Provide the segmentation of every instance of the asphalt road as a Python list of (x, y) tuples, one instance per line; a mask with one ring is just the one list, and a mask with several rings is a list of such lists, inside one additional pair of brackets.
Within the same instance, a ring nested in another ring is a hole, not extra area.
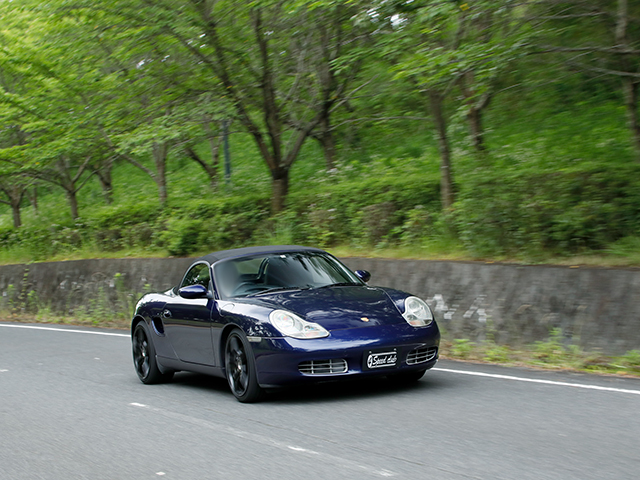
[(234, 400), (224, 380), (184, 373), (177, 374), (171, 384), (147, 387), (139, 382), (132, 366), (128, 332), (0, 324), (0, 479), (307, 479), (373, 479), (390, 477), (424, 479), (640, 479), (640, 380), (565, 373), (553, 373), (442, 361), (415, 386), (398, 388), (384, 381), (326, 385), (271, 394), (261, 404), (245, 405)]

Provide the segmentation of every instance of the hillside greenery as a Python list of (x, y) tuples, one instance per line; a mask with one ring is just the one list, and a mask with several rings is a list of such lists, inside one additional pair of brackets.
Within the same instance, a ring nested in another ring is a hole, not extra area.
[[(186, 256), (253, 244), (310, 244), (341, 254), (619, 265), (640, 265), (640, 123), (638, 119), (638, 91), (640, 83), (640, 6), (624, 0), (587, 2), (550, 0), (530, 4), (501, 0), (491, 2), (285, 1), (233, 2), (228, 1), (54, 0), (47, 2), (16, 0), (0, 4), (3, 22), (0, 32), (0, 263), (111, 256)], [(225, 130), (228, 134), (231, 175), (225, 178)]]

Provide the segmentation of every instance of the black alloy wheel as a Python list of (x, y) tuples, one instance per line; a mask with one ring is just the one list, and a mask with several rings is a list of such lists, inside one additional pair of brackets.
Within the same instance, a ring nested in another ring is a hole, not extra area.
[(243, 403), (249, 403), (258, 401), (262, 398), (264, 391), (258, 384), (254, 356), (245, 335), (239, 330), (234, 330), (229, 335), (226, 342), (225, 351), (225, 367), (226, 375), (231, 391), (238, 400)]
[(141, 322), (136, 325), (132, 338), (132, 345), (134, 365), (137, 374), (141, 381), (146, 384), (152, 384), (164, 382), (170, 380), (173, 376), (174, 372), (170, 372), (162, 373), (158, 367), (155, 355), (155, 348), (149, 336), (148, 331), (144, 322)]

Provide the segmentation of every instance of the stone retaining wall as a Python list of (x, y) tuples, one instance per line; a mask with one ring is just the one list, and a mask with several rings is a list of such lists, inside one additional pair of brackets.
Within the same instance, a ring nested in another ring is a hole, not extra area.
[[(497, 344), (519, 345), (546, 340), (552, 328), (560, 328), (567, 340), (589, 350), (599, 349), (608, 354), (617, 354), (640, 348), (640, 269), (575, 268), (548, 266), (526, 266), (464, 262), (429, 261), (348, 258), (343, 260), (351, 269), (367, 269), (373, 274), (370, 284), (391, 287), (410, 292), (427, 300), (448, 337), (483, 341), (489, 334)], [(167, 289), (179, 282), (183, 273), (192, 260), (187, 258), (163, 259), (104, 259), (0, 266), (0, 291), (4, 308), (30, 310), (46, 308), (57, 314), (72, 315), (81, 310), (118, 309), (125, 315), (132, 309), (138, 296), (147, 291)]]

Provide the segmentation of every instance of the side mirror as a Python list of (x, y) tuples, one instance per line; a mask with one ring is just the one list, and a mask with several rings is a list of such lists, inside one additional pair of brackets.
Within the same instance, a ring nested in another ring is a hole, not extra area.
[(190, 285), (179, 289), (178, 293), (182, 298), (188, 299), (207, 298), (209, 292), (207, 288), (202, 285), (197, 284), (195, 285)]
[(355, 273), (357, 277), (361, 279), (365, 283), (369, 281), (371, 277), (371, 275), (368, 271), (364, 270), (357, 270), (353, 273)]

